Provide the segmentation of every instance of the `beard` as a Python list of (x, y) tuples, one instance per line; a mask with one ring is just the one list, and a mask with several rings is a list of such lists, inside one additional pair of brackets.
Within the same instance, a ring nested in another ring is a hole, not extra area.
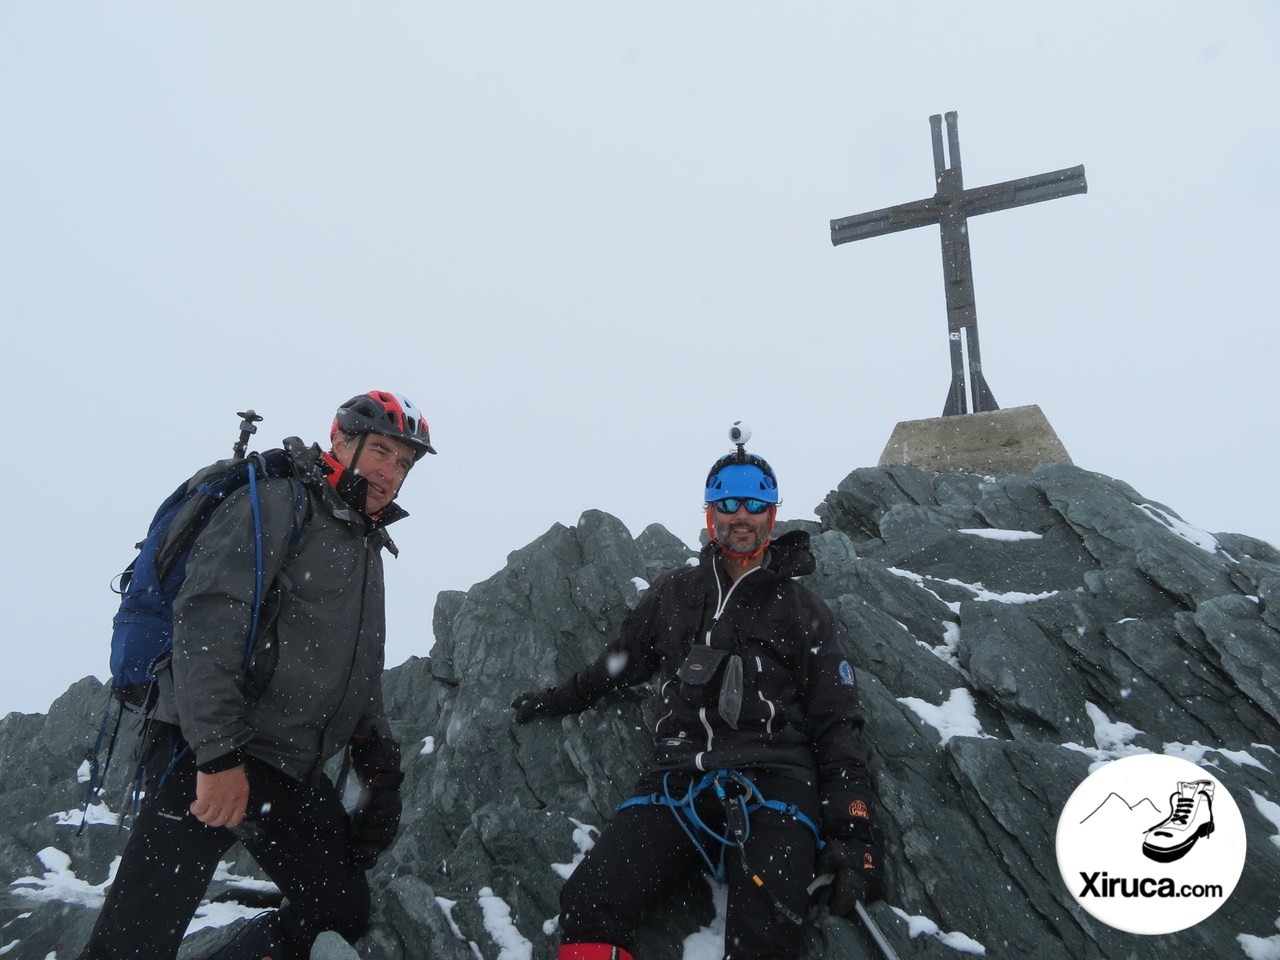
[(733, 553), (749, 556), (761, 549), (767, 540), (769, 531), (767, 525), (754, 525), (731, 520), (723, 521), (717, 518), (714, 523), (715, 537), (720, 547)]

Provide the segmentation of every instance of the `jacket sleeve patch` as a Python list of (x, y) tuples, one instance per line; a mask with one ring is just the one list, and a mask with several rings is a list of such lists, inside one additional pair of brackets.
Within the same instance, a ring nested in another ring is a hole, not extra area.
[(840, 681), (843, 685), (850, 686), (856, 686), (856, 681), (853, 668), (847, 660), (842, 660), (839, 666)]

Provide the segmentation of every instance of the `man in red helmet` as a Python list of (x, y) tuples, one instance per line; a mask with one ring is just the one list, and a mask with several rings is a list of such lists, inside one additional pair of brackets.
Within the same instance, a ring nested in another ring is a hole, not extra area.
[(715, 462), (706, 480), (705, 498), (710, 539), (696, 567), (684, 566), (656, 578), (600, 657), (556, 688), (525, 692), (513, 702), (517, 722), (581, 711), (612, 690), (659, 678), (654, 762), (562, 889), (559, 960), (630, 960), (642, 913), (678, 878), (702, 866), (728, 887), (724, 956), (730, 960), (769, 960), (799, 956), (816, 877), (832, 912), (850, 915), (858, 902), (881, 896), (881, 851), (872, 827), (874, 808), (857, 688), (842, 628), (823, 600), (793, 579), (816, 569), (807, 533), (796, 531), (771, 539), (779, 496), (775, 473), (766, 461), (745, 451), (749, 433), (737, 423), (730, 434), (738, 449)]
[[(173, 658), (155, 669), (159, 694), (152, 718), (146, 795), (82, 960), (172, 960), (221, 857), (239, 839), (288, 900), (282, 908), (260, 914), (214, 955), (220, 960), (296, 960), (307, 957), (317, 934), (332, 929), (352, 941), (367, 928), (371, 898), (365, 872), (394, 840), (400, 819), (400, 752), (383, 711), (381, 684), (385, 629), (382, 548), (396, 552), (385, 527), (408, 514), (394, 502), (413, 464), (434, 449), (421, 413), (402, 395), (374, 390), (345, 402), (334, 416), (328, 453), (293, 438), (285, 441), (294, 476), (258, 481), (256, 505), (243, 487), (217, 508), (191, 549), (181, 590), (174, 601)], [(348, 816), (338, 789), (323, 772), (326, 762), (347, 748), (362, 789), (361, 804)], [(246, 546), (260, 532), (267, 597), (251, 663), (244, 669), (244, 638), (254, 612), (255, 548)]]

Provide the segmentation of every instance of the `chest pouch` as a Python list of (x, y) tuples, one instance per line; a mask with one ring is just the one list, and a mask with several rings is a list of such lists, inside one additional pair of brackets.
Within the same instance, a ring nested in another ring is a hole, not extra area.
[(725, 650), (703, 645), (694, 645), (676, 673), (680, 684), (680, 696), (693, 707), (706, 707), (714, 704), (724, 720), (735, 730), (742, 702), (743, 671), (741, 658)]
[(677, 677), (680, 682), (680, 696), (688, 703), (696, 707), (706, 706), (714, 702), (718, 694), (719, 678), (729, 651), (701, 644), (695, 644), (677, 671)]

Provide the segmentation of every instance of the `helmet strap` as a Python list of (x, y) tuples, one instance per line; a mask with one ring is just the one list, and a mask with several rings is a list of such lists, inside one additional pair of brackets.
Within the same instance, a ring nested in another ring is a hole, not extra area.
[(344, 466), (336, 457), (329, 454), (325, 455), (333, 468), (328, 477), (330, 483), (344, 501), (362, 513), (366, 512), (367, 482), (355, 468), (367, 435), (360, 432), (348, 466)]
[(771, 543), (771, 534), (776, 518), (776, 504), (769, 504), (769, 529), (760, 546), (749, 554), (735, 551), (720, 543), (716, 537), (714, 526), (714, 518), (715, 508), (713, 504), (708, 504), (706, 508), (706, 523), (710, 539), (717, 547), (723, 555), (745, 566), (760, 557)]
[(360, 433), (353, 453), (350, 460), (350, 466), (353, 472), (359, 472), (354, 469), (357, 464), (368, 434), (366, 433)]

